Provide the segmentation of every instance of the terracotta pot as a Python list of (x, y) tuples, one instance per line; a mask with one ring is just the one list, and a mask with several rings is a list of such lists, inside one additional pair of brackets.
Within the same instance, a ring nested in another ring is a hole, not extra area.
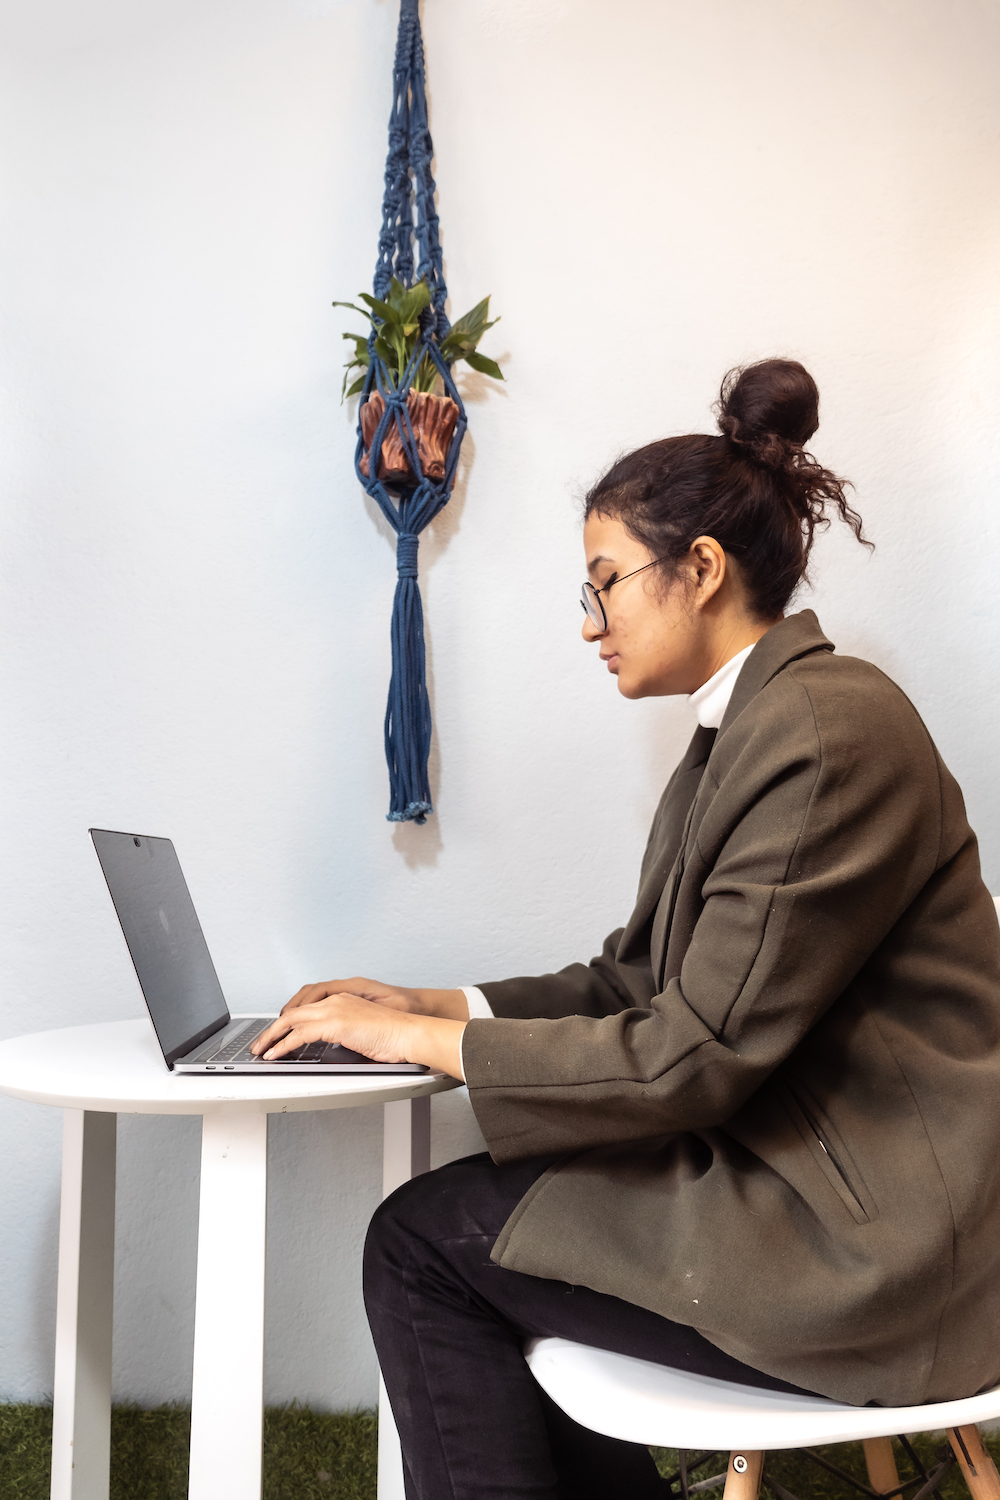
[[(410, 391), (407, 397), (407, 412), (415, 440), (420, 464), (424, 477), (439, 481), (444, 475), (446, 458), (459, 416), (458, 406), (450, 397)], [(377, 477), (384, 482), (399, 484), (415, 478), (406, 456), (396, 423), (392, 421), (383, 440)], [(375, 390), (361, 408), (360, 416), (365, 452), (360, 464), (361, 472), (366, 478), (369, 474), (368, 452), (384, 410), (384, 402), (380, 393)]]

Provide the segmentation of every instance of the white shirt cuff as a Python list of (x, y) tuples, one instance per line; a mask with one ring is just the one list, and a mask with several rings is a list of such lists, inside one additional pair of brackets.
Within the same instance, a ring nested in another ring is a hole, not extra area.
[[(471, 986), (467, 987), (463, 986), (461, 988), (466, 998), (469, 1012), (469, 1019), (489, 1019), (494, 1018), (494, 1014), (486, 998), (479, 988)], [(462, 1081), (466, 1082), (464, 1058), (464, 1030), (460, 1046), (460, 1059), (462, 1071)]]
[(469, 1019), (490, 1019), (495, 1018), (491, 1007), (485, 996), (478, 987), (461, 987), (466, 998), (469, 1010)]

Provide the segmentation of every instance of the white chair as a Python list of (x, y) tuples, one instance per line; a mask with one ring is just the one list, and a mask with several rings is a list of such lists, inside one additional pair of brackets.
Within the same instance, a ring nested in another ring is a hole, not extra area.
[[(723, 1500), (757, 1500), (767, 1451), (855, 1440), (862, 1440), (871, 1489), (881, 1496), (901, 1490), (890, 1436), (947, 1429), (950, 1445), (975, 1500), (1000, 1500), (1000, 1478), (974, 1424), (1000, 1416), (1000, 1389), (966, 1399), (917, 1407), (891, 1408), (847, 1406), (824, 1398), (780, 1393), (699, 1376), (557, 1338), (532, 1340), (524, 1352), (533, 1377), (557, 1405), (577, 1423), (601, 1434), (634, 1443), (688, 1450), (730, 1453)], [(921, 1483), (909, 1500), (927, 1500), (943, 1473), (943, 1465)]]

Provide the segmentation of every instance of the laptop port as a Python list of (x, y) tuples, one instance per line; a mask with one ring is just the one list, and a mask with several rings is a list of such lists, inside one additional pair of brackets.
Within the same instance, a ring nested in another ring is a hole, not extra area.
[(224, 1065), (224, 1070), (229, 1071), (234, 1071), (234, 1065)]

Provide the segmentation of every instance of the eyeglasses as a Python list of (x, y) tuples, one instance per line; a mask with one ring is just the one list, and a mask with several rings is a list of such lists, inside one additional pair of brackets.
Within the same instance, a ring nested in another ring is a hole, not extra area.
[(666, 559), (657, 559), (652, 562), (620, 578), (614, 578), (601, 589), (597, 589), (588, 581), (583, 583), (582, 588), (581, 605), (597, 632), (604, 633), (608, 628), (607, 616), (600, 595), (610, 590), (613, 586), (630, 578)]

